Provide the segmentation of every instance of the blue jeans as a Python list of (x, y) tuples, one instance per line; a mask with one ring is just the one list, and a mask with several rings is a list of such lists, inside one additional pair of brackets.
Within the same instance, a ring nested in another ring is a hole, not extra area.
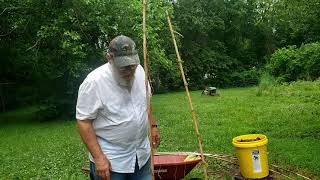
[[(139, 170), (138, 164), (138, 160), (136, 159), (135, 169), (134, 173), (124, 173), (110, 172), (110, 179), (113, 180), (150, 180), (152, 179), (150, 167), (150, 157), (149, 159), (145, 165)], [(94, 163), (90, 161), (90, 179), (93, 180), (101, 180), (101, 178), (95, 174), (95, 163)]]

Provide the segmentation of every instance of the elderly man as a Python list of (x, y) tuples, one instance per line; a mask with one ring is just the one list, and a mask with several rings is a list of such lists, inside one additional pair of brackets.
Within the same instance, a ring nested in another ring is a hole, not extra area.
[[(145, 81), (144, 71), (140, 63), (134, 41), (128, 37), (121, 35), (113, 39), (110, 43), (106, 57), (108, 62), (91, 72), (82, 83), (79, 89), (76, 111), (76, 115), (79, 132), (83, 141), (86, 145), (89, 152), (90, 166), (90, 179), (133, 180), (151, 180), (150, 165), (150, 145), (148, 135), (148, 122)], [(153, 147), (156, 148), (159, 144), (160, 138), (155, 119), (151, 116), (152, 122), (152, 126), (151, 130)]]

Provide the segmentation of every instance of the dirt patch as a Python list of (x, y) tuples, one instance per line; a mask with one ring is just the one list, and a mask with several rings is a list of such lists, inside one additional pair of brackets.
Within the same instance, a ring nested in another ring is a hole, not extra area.
[(254, 139), (243, 139), (237, 141), (239, 142), (252, 142), (261, 140), (262, 139), (258, 137)]

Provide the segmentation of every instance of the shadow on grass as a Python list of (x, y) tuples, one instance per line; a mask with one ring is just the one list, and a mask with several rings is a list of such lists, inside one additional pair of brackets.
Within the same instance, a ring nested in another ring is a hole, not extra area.
[(0, 122), (2, 125), (21, 124), (38, 123), (42, 123), (52, 121), (58, 121), (63, 119), (63, 121), (64, 121), (71, 118), (65, 117), (58, 117), (50, 119), (39, 118), (39, 115), (38, 115), (40, 108), (39, 106), (27, 106), (29, 107), (24, 107), (17, 109), (5, 112), (1, 112), (0, 115)]
[(37, 118), (36, 117), (36, 112), (37, 112), (39, 108), (35, 106), (30, 106), (28, 107), (20, 108), (18, 109), (0, 113), (0, 123), (3, 124), (9, 124), (24, 123), (35, 122)]

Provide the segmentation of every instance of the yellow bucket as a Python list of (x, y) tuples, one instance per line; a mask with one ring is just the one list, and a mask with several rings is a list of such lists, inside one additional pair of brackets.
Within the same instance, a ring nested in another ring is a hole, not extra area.
[(268, 164), (267, 151), (266, 145), (268, 141), (267, 137), (265, 135), (259, 134), (249, 134), (247, 135), (243, 135), (235, 137), (232, 142), (234, 147), (236, 148), (236, 153), (239, 161), (241, 174), (246, 178), (256, 179), (257, 178), (263, 178), (267, 176), (268, 176), (269, 172)]

